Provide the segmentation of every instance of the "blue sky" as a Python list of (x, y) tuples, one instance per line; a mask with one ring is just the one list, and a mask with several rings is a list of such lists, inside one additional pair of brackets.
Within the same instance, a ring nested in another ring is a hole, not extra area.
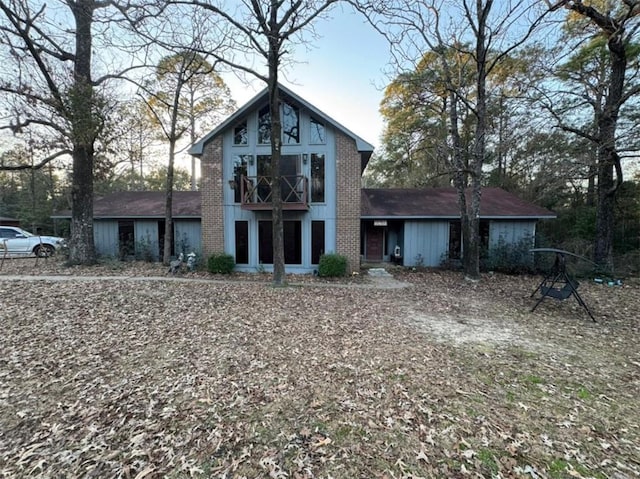
[[(295, 63), (287, 68), (281, 75), (280, 82), (375, 147), (379, 146), (383, 123), (378, 110), (388, 78), (383, 74), (388, 62), (388, 44), (360, 15), (336, 8), (330, 18), (317, 20), (315, 29), (320, 38), (313, 41), (314, 47), (302, 45), (295, 47), (294, 54)], [(255, 80), (249, 88), (231, 77), (225, 77), (235, 99), (240, 107), (265, 87), (264, 83)]]

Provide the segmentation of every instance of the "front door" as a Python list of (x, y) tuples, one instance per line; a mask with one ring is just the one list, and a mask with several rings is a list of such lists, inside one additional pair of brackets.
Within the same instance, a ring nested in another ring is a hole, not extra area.
[(366, 241), (366, 260), (371, 261), (382, 261), (383, 257), (383, 253), (384, 229), (380, 227), (369, 226), (367, 230)]

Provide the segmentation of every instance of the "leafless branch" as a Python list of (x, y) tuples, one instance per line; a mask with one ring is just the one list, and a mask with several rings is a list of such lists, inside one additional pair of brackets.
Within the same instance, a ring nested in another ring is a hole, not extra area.
[(36, 164), (32, 165), (27, 164), (19, 165), (6, 165), (0, 164), (0, 171), (13, 171), (32, 170), (36, 170), (40, 169), (45, 166), (52, 161), (62, 156), (67, 156), (72, 154), (72, 151), (68, 149), (63, 149), (46, 157)]

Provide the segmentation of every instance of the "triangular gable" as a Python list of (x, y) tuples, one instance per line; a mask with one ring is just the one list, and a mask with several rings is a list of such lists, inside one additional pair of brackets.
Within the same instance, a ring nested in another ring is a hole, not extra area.
[[(224, 131), (235, 124), (251, 111), (254, 109), (268, 97), (268, 88), (265, 88), (229, 117), (213, 130), (197, 142), (192, 145), (188, 151), (191, 155), (196, 156), (202, 155), (205, 144)], [(367, 161), (374, 149), (373, 146), (323, 112), (312, 105), (289, 89), (280, 84), (279, 88), (284, 97), (289, 97), (309, 111), (320, 120), (330, 125), (355, 141), (359, 153), (367, 155)]]

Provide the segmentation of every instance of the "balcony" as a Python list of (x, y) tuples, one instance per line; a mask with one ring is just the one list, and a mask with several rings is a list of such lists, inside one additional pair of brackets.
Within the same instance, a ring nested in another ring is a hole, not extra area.
[[(240, 184), (241, 196), (241, 208), (249, 210), (272, 210), (272, 182), (271, 177), (261, 176), (250, 177), (242, 175)], [(284, 176), (280, 177), (280, 183), (282, 203), (283, 210), (308, 210), (308, 179), (304, 176), (298, 175), (296, 176)]]

